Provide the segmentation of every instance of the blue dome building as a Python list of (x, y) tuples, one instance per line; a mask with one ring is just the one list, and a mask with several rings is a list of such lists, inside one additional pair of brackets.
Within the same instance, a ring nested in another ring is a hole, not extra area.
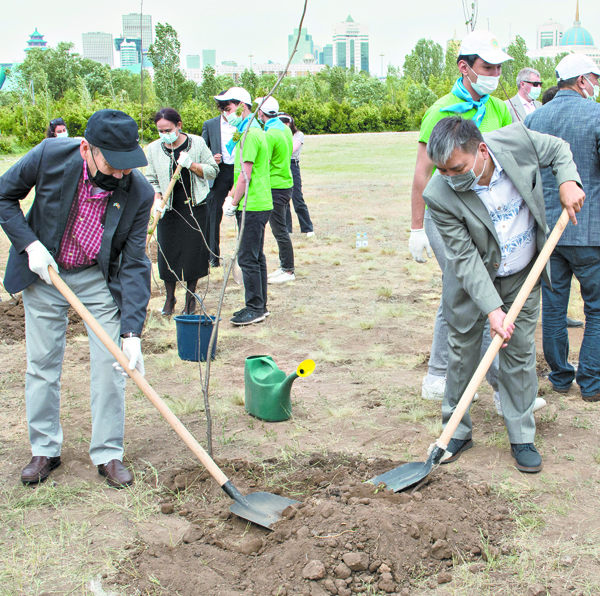
[(560, 46), (594, 46), (593, 38), (589, 32), (585, 28), (581, 27), (581, 22), (579, 19), (579, 2), (577, 0), (576, 17), (575, 16), (574, 26), (570, 28), (564, 33), (560, 42)]

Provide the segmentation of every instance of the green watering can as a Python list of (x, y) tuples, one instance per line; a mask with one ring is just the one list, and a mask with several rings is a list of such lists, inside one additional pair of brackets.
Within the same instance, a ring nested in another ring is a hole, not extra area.
[(245, 381), (245, 408), (248, 413), (262, 420), (272, 422), (288, 420), (291, 416), (291, 387), (296, 378), (309, 376), (314, 371), (315, 363), (311, 360), (305, 360), (299, 364), (295, 372), (288, 376), (281, 370), (277, 366), (270, 356), (259, 355), (246, 358), (244, 375)]

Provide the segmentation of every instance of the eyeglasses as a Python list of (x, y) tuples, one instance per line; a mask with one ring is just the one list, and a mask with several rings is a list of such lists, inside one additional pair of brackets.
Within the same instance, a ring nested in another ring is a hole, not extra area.
[(534, 82), (535, 81), (522, 81), (529, 84), (530, 84), (535, 87), (540, 87), (542, 86), (542, 82), (538, 81)]

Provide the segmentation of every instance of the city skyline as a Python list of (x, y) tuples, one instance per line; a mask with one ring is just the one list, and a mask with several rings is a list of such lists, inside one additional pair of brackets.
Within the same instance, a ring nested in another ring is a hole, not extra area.
[[(334, 26), (351, 14), (353, 19), (369, 28), (370, 72), (379, 75), (382, 53), (385, 72), (388, 64), (401, 67), (405, 57), (420, 38), (432, 39), (444, 47), (456, 30), (458, 39), (466, 34), (461, 4), (458, 0), (430, 0), (427, 11), (416, 6), (400, 7), (396, 1), (380, 0), (368, 5), (354, 0), (343, 2), (309, 4), (303, 26), (316, 45), (323, 47), (332, 42)], [(242, 65), (249, 65), (251, 53), (253, 63), (273, 61), (286, 62), (288, 55), (288, 34), (298, 27), (303, 2), (295, 0), (281, 7), (277, 15), (277, 27), (273, 26), (255, 10), (236, 0), (228, 5), (227, 15), (214, 6), (191, 9), (191, 14), (179, 15), (154, 0), (145, 0), (143, 13), (151, 15), (153, 24), (168, 23), (178, 32), (181, 48), (181, 66), (185, 69), (185, 55), (201, 54), (204, 49), (216, 49), (218, 61), (233, 60)], [(3, 20), (5, 34), (0, 40), (0, 62), (22, 61), (26, 55), (23, 51), (30, 34), (37, 28), (52, 48), (60, 41), (74, 42), (76, 52), (82, 53), (82, 34), (94, 31), (109, 33), (117, 38), (122, 32), (122, 15), (139, 11), (139, 3), (105, 0), (102, 12), (95, 12), (92, 27), (89, 21), (89, 13), (73, 0), (57, 0), (51, 6), (38, 0), (30, 0), (25, 14), (11, 14)], [(510, 0), (500, 6), (491, 0), (480, 0), (478, 28), (489, 29), (497, 35), (502, 45), (509, 44), (509, 36), (522, 35), (529, 49), (535, 49), (537, 28), (542, 22), (552, 19), (567, 28), (572, 24), (576, 0), (534, 0), (526, 5)], [(580, 15), (585, 27), (600, 41), (600, 3), (589, 0), (580, 0)], [(249, 31), (247, 36), (243, 34), (244, 26)]]

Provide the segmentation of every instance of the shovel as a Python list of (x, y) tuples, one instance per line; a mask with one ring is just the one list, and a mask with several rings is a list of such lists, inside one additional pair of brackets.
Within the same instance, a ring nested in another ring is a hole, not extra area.
[(264, 492), (252, 493), (244, 497), (221, 470), (202, 447), (152, 388), (138, 370), (129, 370), (129, 360), (53, 268), (49, 266), (50, 278), (55, 286), (115, 358), (120, 365), (124, 369), (201, 462), (228, 496), (236, 502), (229, 509), (236, 515), (266, 528), (271, 529), (272, 524), (281, 519), (281, 512), (289, 506), (298, 504), (298, 501)]
[[(503, 343), (503, 338), (497, 334), (492, 341), (455, 409), (442, 434), (436, 442), (433, 449), (426, 462), (416, 462), (405, 464), (373, 478), (367, 481), (375, 485), (385, 484), (386, 488), (398, 492), (416, 484), (425, 479), (440, 462), (455, 431), (471, 403), (472, 399)], [(549, 258), (569, 221), (568, 212), (564, 209), (556, 225), (535, 262), (504, 320), (503, 327), (505, 329), (514, 322), (542, 272)]]
[[(176, 183), (179, 178), (182, 169), (182, 165), (178, 165), (169, 183), (169, 184), (160, 204), (160, 208), (164, 209)], [(146, 247), (150, 242), (153, 234), (158, 224), (159, 218), (155, 218), (151, 216), (147, 233)]]

